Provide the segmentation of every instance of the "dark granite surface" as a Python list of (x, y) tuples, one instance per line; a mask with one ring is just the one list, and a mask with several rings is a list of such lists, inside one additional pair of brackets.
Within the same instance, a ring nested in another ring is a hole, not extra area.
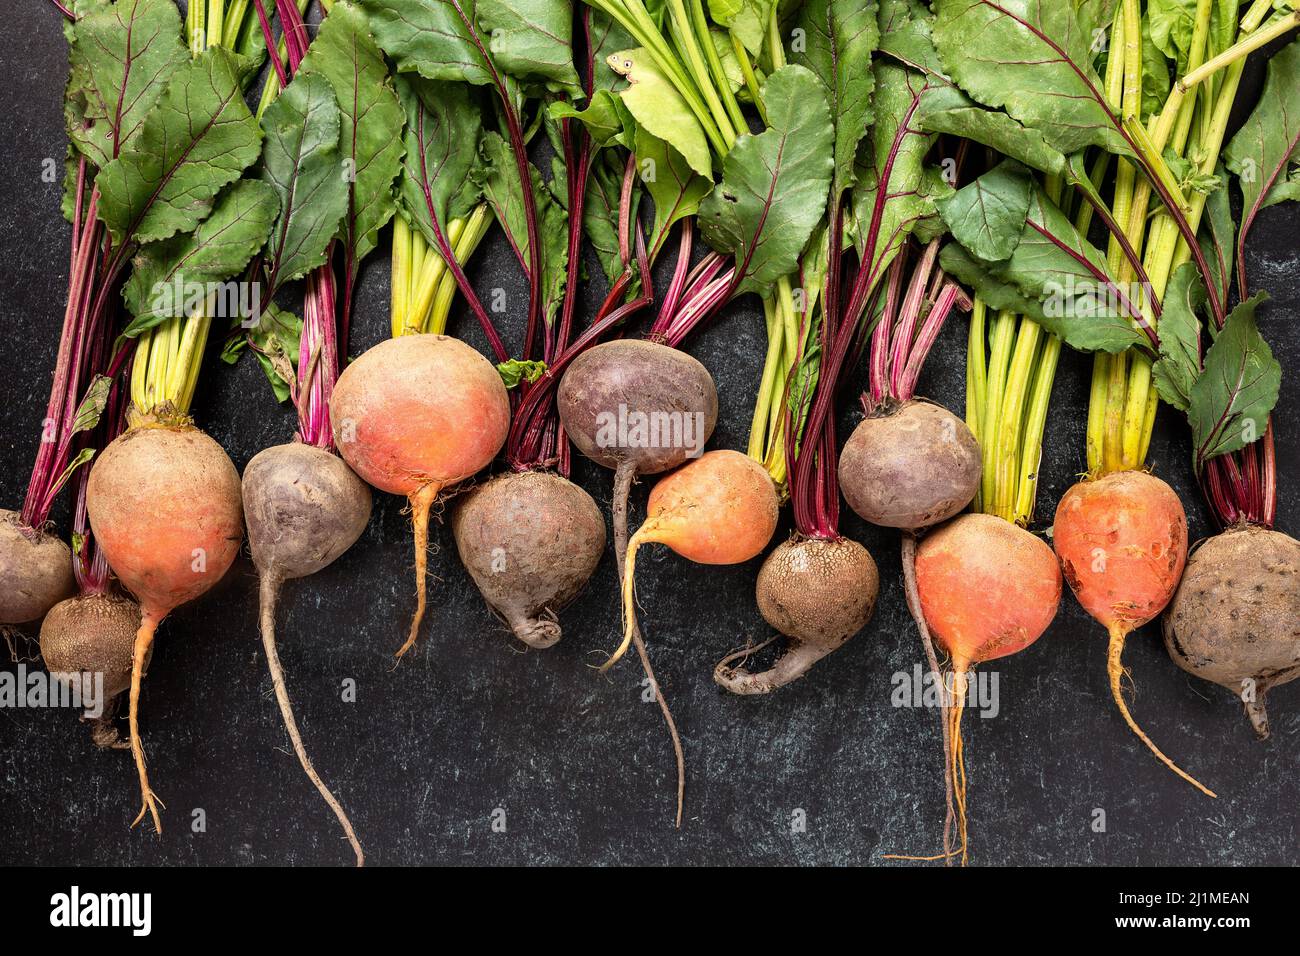
[[(378, 494), (371, 526), (353, 550), (310, 582), (288, 585), (280, 610), (281, 653), (308, 746), (347, 808), (374, 864), (455, 863), (877, 863), (884, 852), (935, 853), (942, 821), (941, 750), (934, 713), (891, 706), (891, 676), (917, 665), (921, 653), (898, 584), (897, 537), (847, 516), (842, 530), (872, 549), (886, 587), (868, 628), (801, 682), (768, 699), (736, 699), (715, 688), (709, 673), (718, 656), (768, 632), (753, 603), (756, 563), (703, 569), (655, 547), (642, 560), (638, 586), (650, 650), (684, 736), (689, 771), (685, 826), (672, 829), (673, 759), (657, 708), (643, 698), (642, 676), (631, 658), (603, 679), (590, 668), (614, 644), (619, 617), (611, 558), (564, 617), (567, 637), (550, 652), (524, 652), (489, 614), (459, 563), (447, 531), (436, 531), (430, 612), (421, 644), (396, 670), (392, 660), (413, 603), (409, 531), (402, 501)], [(1067, 594), (1053, 627), (1034, 647), (998, 666), (1002, 707), (996, 719), (966, 718), (973, 862), (984, 864), (1300, 863), (1300, 682), (1273, 692), (1273, 739), (1257, 743), (1232, 696), (1173, 667), (1153, 627), (1134, 635), (1126, 655), (1137, 688), (1133, 712), (1158, 743), (1222, 795), (1210, 801), (1160, 767), (1124, 726), (1108, 697), (1102, 633)], [(288, 748), (257, 635), (253, 567), (242, 558), (212, 594), (177, 611), (162, 628), (143, 698), (143, 726), (155, 788), (166, 803), (164, 836), (127, 828), (139, 804), (129, 753), (97, 751), (69, 711), (0, 709), (0, 864), (342, 864), (352, 855)], [(5, 83), (0, 99), (0, 346), (0, 505), (18, 507), (39, 435), (63, 308), (68, 230), (58, 213), (59, 185), (42, 179), (43, 163), (62, 163), (61, 91), (66, 63), (58, 21), (49, 5), (24, 2), (0, 17)], [(1297, 215), (1295, 204), (1262, 213), (1251, 241), (1248, 268), (1254, 287), (1271, 292), (1261, 323), (1286, 371), (1276, 424), (1280, 479), (1279, 528), (1300, 529), (1300, 344)], [(294, 419), (274, 402), (254, 362), (230, 370), (213, 357), (204, 371), (194, 415), (242, 468), (257, 450), (290, 438)], [(763, 352), (763, 329), (756, 302), (746, 299), (689, 344), (716, 377), (723, 408), (713, 447), (743, 447)], [(1072, 352), (1063, 358), (1049, 418), (1038, 505), (1038, 527), (1049, 525), (1054, 504), (1081, 469), (1089, 361)], [(1193, 540), (1210, 532), (1192, 477), (1185, 424), (1162, 407), (1149, 461), (1187, 503)], [(950, 322), (921, 381), (921, 391), (961, 410), (965, 322)], [(354, 355), (386, 335), (388, 264), (382, 252), (363, 271), (354, 329)], [(504, 244), (494, 238), (475, 261), (470, 277), (480, 288), (501, 285), (521, 313), (527, 298)], [(573, 475), (606, 506), (609, 473), (581, 461)], [(452, 327), (482, 348), (472, 322), (457, 314)], [(1242, 99), (1252, 101), (1260, 79), (1255, 68)], [(356, 702), (342, 701), (346, 681), (356, 681)], [(634, 520), (645, 502), (643, 487), (634, 492)], [(1105, 833), (1093, 830), (1097, 809), (1105, 810)], [(66, 502), (54, 516), (66, 531)]]

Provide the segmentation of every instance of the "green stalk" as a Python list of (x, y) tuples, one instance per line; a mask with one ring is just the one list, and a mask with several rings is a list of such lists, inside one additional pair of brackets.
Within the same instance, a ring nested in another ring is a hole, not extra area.
[(1110, 355), (1109, 372), (1103, 415), (1103, 473), (1123, 470), (1123, 439), (1122, 428), (1127, 387), (1128, 354), (1123, 352)]
[(787, 65), (780, 30), (778, 14), (778, 4), (774, 4), (768, 21), (768, 39), (769, 51), (772, 62), (772, 67), (774, 71)]
[(966, 394), (966, 423), (976, 440), (982, 444), (982, 424), (987, 392), (986, 329), (986, 319), (987, 307), (983, 299), (977, 296), (974, 300), (968, 336)]
[[(428, 332), (425, 327), (436, 293), (440, 289), (443, 277), (447, 271), (447, 264), (434, 248), (428, 248), (415, 275), (411, 276), (410, 302), (405, 320), (407, 332)], [(446, 225), (446, 237), (455, 255), (457, 244), (466, 226), (466, 219), (453, 219)]]
[(1088, 472), (1090, 476), (1097, 476), (1104, 472), (1104, 451), (1105, 411), (1107, 391), (1110, 378), (1110, 353), (1099, 351), (1094, 356), (1090, 388), (1086, 437), (1086, 448)]
[[(1173, 104), (1177, 104), (1178, 119), (1174, 135), (1176, 152), (1184, 153), (1197, 101), (1182, 99), (1184, 92), (1197, 86), (1219, 70), (1227, 69), (1216, 96), (1206, 86), (1201, 97), (1202, 134), (1192, 153), (1202, 156), (1198, 171), (1205, 175), (1214, 172), (1226, 133), (1227, 126), (1248, 53), (1263, 44), (1253, 42), (1257, 36), (1268, 34), (1264, 44), (1297, 25), (1290, 16), (1277, 22), (1290, 24), (1280, 31), (1277, 24), (1258, 30), (1273, 5), (1266, 0), (1256, 0), (1241, 22), (1238, 44), (1201, 65), (1209, 26), (1198, 23), (1189, 57), (1190, 72), (1174, 88), (1154, 132), (1158, 138)], [(1151, 385), (1151, 362), (1137, 355), (1130, 372), (1124, 413), (1123, 458), (1132, 467), (1140, 467), (1148, 451), (1159, 397)], [(1191, 257), (1189, 247), (1168, 216), (1160, 216), (1152, 225), (1148, 271), (1155, 294), (1162, 296), (1171, 272)], [(1197, 230), (1207, 197), (1195, 193), (1185, 205), (1188, 225)], [(1208, 21), (1208, 0), (1202, 0), (1197, 11)], [(1165, 146), (1157, 140), (1157, 148)]]
[(776, 314), (776, 304), (770, 299), (764, 298), (763, 304), (768, 346), (752, 417), (747, 450), (748, 456), (762, 463), (765, 459), (768, 414), (772, 401), (772, 390), (782, 350), (782, 325)]
[(727, 117), (736, 135), (746, 132), (748, 127), (723, 66), (712, 37), (701, 0), (691, 0), (692, 4), (690, 12), (694, 31), (704, 51), (705, 57), (717, 91), (721, 96)]
[[(225, 0), (207, 0), (206, 46), (220, 45), (223, 40), (225, 30), (224, 23), (224, 6)], [(192, 0), (197, 4), (202, 0)]]
[(409, 310), (409, 295), (411, 264), (410, 259), (410, 240), (411, 228), (404, 215), (400, 211), (393, 219), (393, 230), (391, 260), (390, 298), (390, 321), (392, 337), (397, 337), (403, 334), (406, 329)]
[[(735, 141), (736, 133), (718, 95), (717, 89), (711, 80), (702, 50), (683, 0), (667, 0), (673, 29), (685, 56), (685, 63), (708, 107), (721, 134), (727, 151)], [(712, 48), (711, 38), (708, 45)]]
[(1013, 518), (1016, 523), (1027, 526), (1033, 519), (1043, 438), (1049, 402), (1062, 343), (1057, 335), (1048, 335), (1044, 341), (1029, 399), (1029, 407), (1026, 415), (1017, 494)]
[(238, 45), (240, 36), (250, 4), (249, 0), (231, 0), (229, 8), (226, 12), (225, 21), (225, 29), (220, 44), (229, 49), (236, 49)]
[(1009, 521), (1015, 522), (1015, 509), (1019, 488), (1021, 443), (1025, 414), (1042, 328), (1035, 322), (1025, 319), (1020, 321), (1004, 388), (1002, 406), (997, 426), (994, 494), (990, 512)]
[[(798, 360), (802, 341), (801, 325), (802, 313), (795, 307), (792, 288), (787, 276), (778, 281), (773, 311), (776, 324), (776, 341), (769, 340), (769, 349), (776, 348), (780, 357), (768, 399), (766, 438), (762, 461), (779, 488), (784, 484), (787, 472), (784, 450), (784, 431), (787, 381)], [(816, 305), (815, 299), (808, 302), (808, 316), (812, 315)]]
[(1251, 53), (1300, 25), (1300, 11), (1296, 11), (1282, 17), (1267, 28), (1251, 33), (1236, 44), (1187, 74), (1176, 85), (1180, 93), (1185, 93), (1210, 77), (1220, 70), (1242, 60)]
[(198, 56), (206, 47), (206, 6), (203, 0), (197, 0), (187, 5), (186, 18), (186, 27), (188, 47), (192, 56)]
[(981, 493), (984, 509), (995, 507), (997, 499), (997, 464), (1000, 455), (999, 446), (1001, 435), (1002, 408), (1008, 370), (1017, 324), (1015, 313), (1001, 309), (993, 321), (984, 410), (981, 417), (982, 427), (986, 440), (982, 445), (983, 471), (981, 479)]
[(759, 90), (758, 81), (747, 51), (739, 38), (733, 31), (729, 35), (736, 56), (740, 65), (743, 77), (751, 98), (756, 106), (765, 126), (768, 125), (766, 110)]
[[(453, 242), (453, 254), (457, 262), (463, 265), (473, 254), (489, 229), (493, 219), (488, 206), (484, 203), (476, 207), (467, 219), (458, 239)], [(429, 314), (423, 320), (422, 331), (444, 335), (452, 304), (458, 291), (458, 287), (454, 276), (444, 268)]]

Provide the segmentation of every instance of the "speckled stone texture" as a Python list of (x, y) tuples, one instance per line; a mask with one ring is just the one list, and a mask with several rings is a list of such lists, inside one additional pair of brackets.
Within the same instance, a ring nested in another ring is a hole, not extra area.
[[(393, 669), (414, 599), (406, 501), (378, 493), (371, 525), (350, 553), (310, 581), (287, 584), (279, 613), (280, 650), (306, 741), (320, 771), (347, 807), (372, 863), (876, 864), (884, 853), (935, 854), (941, 842), (943, 762), (936, 714), (892, 705), (893, 677), (923, 660), (899, 585), (898, 535), (864, 526), (844, 507), (844, 532), (867, 545), (880, 565), (882, 593), (873, 622), (804, 679), (768, 698), (736, 699), (715, 687), (711, 668), (728, 650), (770, 635), (753, 601), (758, 559), (740, 567), (694, 567), (659, 546), (645, 550), (639, 568), (640, 620), (683, 736), (689, 766), (684, 827), (672, 828), (674, 768), (667, 735), (632, 655), (604, 678), (592, 669), (617, 642), (619, 614), (612, 550), (587, 590), (565, 613), (565, 640), (546, 652), (525, 652), (491, 615), (459, 562), (447, 529), (434, 531), (430, 612), (418, 647)], [(1133, 713), (1167, 753), (1223, 795), (1212, 802), (1159, 766), (1116, 714), (1107, 690), (1104, 635), (1067, 594), (1053, 628), (1027, 652), (999, 664), (1000, 713), (965, 719), (972, 861), (977, 864), (1300, 864), (1300, 681), (1272, 693), (1273, 739), (1258, 743), (1229, 693), (1187, 675), (1168, 660), (1155, 625), (1132, 636), (1125, 656), (1137, 688)], [(143, 697), (143, 730), (155, 789), (166, 803), (164, 836), (127, 828), (140, 803), (129, 753), (97, 751), (70, 711), (0, 709), (0, 864), (348, 864), (352, 858), (333, 818), (300, 771), (280, 722), (257, 633), (254, 570), (245, 555), (211, 594), (175, 613), (162, 627)], [(49, 4), (23, 3), (0, 18), (6, 80), (0, 100), (0, 314), (5, 370), (0, 377), (0, 505), (18, 506), (39, 436), (63, 309), (68, 229), (57, 212), (64, 146), (61, 97), (67, 62), (57, 16)], [(1249, 276), (1272, 296), (1261, 324), (1286, 371), (1276, 426), (1281, 481), (1279, 527), (1300, 533), (1300, 252), (1294, 204), (1264, 211), (1250, 241)], [(289, 439), (294, 425), (251, 360), (232, 370), (210, 356), (194, 413), (241, 469), (258, 450)], [(723, 409), (711, 447), (743, 447), (764, 351), (762, 315), (750, 297), (688, 343), (715, 376)], [(1088, 360), (1070, 353), (1062, 357), (1042, 465), (1037, 525), (1049, 526), (1054, 504), (1083, 468)], [(1192, 478), (1186, 426), (1162, 408), (1149, 461), (1187, 503), (1193, 541), (1211, 531)], [(921, 381), (921, 393), (962, 410), (965, 320), (951, 320)], [(354, 323), (353, 355), (387, 335), (387, 251), (372, 256), (363, 270)], [(505, 288), (516, 342), (527, 297), (507, 246), (494, 234), (469, 271), (477, 288)], [(574, 476), (608, 510), (611, 473), (578, 460)], [(458, 312), (451, 328), (484, 349), (475, 322)], [(1253, 67), (1242, 100), (1253, 102), (1261, 72)], [(633, 491), (633, 521), (644, 509), (645, 486)], [(355, 704), (341, 700), (347, 682), (355, 680)], [(67, 502), (54, 515), (66, 533)]]

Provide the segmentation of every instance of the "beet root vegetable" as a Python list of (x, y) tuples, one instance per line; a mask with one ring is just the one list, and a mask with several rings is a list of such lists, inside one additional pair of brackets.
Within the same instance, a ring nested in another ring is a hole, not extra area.
[(965, 422), (943, 407), (926, 401), (914, 400), (889, 406), (859, 423), (841, 451), (838, 474), (840, 487), (848, 504), (863, 519), (876, 525), (911, 530), (927, 527), (953, 517), (971, 501), (979, 489), (982, 468), (980, 447)]
[(1032, 645), (1045, 631), (1057, 613), (1062, 587), (1060, 568), (1051, 548), (1033, 534), (996, 516), (978, 513), (962, 515), (931, 531), (918, 545), (915, 558), (915, 585), (925, 624), (950, 657), (953, 671), (952, 701), (946, 729), (946, 763), (952, 778), (962, 862), (967, 858), (966, 776), (960, 723), (969, 686), (969, 670), (975, 665), (1014, 654)]
[[(92, 738), (100, 748), (127, 748), (129, 743), (122, 741), (112, 724), (117, 698), (131, 687), (135, 640), (141, 621), (140, 607), (130, 598), (110, 593), (83, 593), (60, 602), (50, 609), (42, 623), (40, 633), (41, 654), (50, 673), (67, 683), (75, 681), (83, 688), (98, 675), (102, 675), (101, 715), (93, 721)], [(151, 647), (146, 653), (142, 670), (146, 673), (153, 653)]]
[(287, 732), (304, 772), (336, 816), (354, 851), (358, 867), (364, 864), (364, 852), (344, 808), (318, 775), (308, 755), (296, 722), (276, 644), (275, 607), (283, 581), (314, 575), (351, 547), (363, 533), (370, 516), (372, 501), (369, 489), (338, 456), (317, 446), (297, 442), (264, 449), (249, 462), (243, 477), (242, 492), (250, 549), (260, 580), (260, 630), (277, 701)]
[(878, 568), (868, 551), (860, 544), (847, 538), (827, 539), (796, 536), (776, 547), (764, 562), (757, 579), (756, 592), (758, 607), (766, 622), (790, 640), (790, 649), (768, 670), (754, 674), (731, 663), (752, 653), (749, 649), (727, 656), (715, 667), (714, 680), (733, 694), (748, 695), (768, 693), (805, 675), (816, 662), (837, 649), (864, 627), (873, 613), (879, 590)]
[(1180, 585), (1162, 620), (1166, 650), (1177, 665), (1191, 674), (1222, 686), (1240, 697), (1253, 727), (1262, 740), (1270, 735), (1265, 700), (1268, 690), (1300, 677), (1300, 542), (1282, 533), (1246, 524), (1208, 539), (1190, 554)]
[(407, 496), (411, 505), (414, 529), (417, 606), (400, 657), (414, 645), (425, 610), (429, 512), (440, 495), (487, 466), (505, 443), (510, 417), (510, 401), (496, 368), (474, 349), (453, 337), (417, 333), (387, 340), (368, 350), (341, 373), (330, 398), (329, 409), (335, 445), (352, 469), (369, 484), (386, 492)]
[(607, 541), (604, 520), (594, 500), (584, 489), (553, 472), (527, 471), (499, 475), (455, 500), (450, 522), (460, 558), (489, 606), (511, 629), (516, 638), (534, 649), (547, 649), (559, 641), (562, 635), (557, 613), (581, 591), (597, 567)]
[(649, 496), (646, 519), (630, 540), (623, 571), (624, 641), (602, 668), (609, 668), (627, 651), (637, 630), (634, 585), (636, 559), (639, 548), (647, 543), (663, 543), (687, 559), (700, 564), (725, 565), (742, 563), (759, 555), (775, 531), (779, 507), (774, 484), (761, 463), (735, 450), (710, 451), (659, 481)]
[(1121, 471), (1078, 483), (1069, 489), (1058, 504), (1053, 527), (1053, 541), (1065, 577), (1081, 606), (1109, 631), (1107, 667), (1112, 696), (1127, 725), (1164, 765), (1211, 798), (1215, 794), (1179, 767), (1156, 746), (1132, 717), (1122, 692), (1122, 681), (1127, 672), (1121, 661), (1127, 634), (1158, 616), (1172, 598), (1183, 571), (1187, 553), (1187, 523), (1183, 507), (1172, 487), (1154, 476), (1140, 471)]
[(238, 554), (243, 530), (239, 475), (223, 449), (202, 431), (189, 425), (141, 425), (118, 437), (95, 459), (87, 484), (87, 511), (92, 530), (113, 572), (139, 603), (141, 618), (133, 647), (129, 721), (132, 750), (140, 780), (143, 805), (133, 827), (149, 812), (158, 831), (162, 832), (154, 793), (150, 788), (138, 726), (139, 691), (157, 627), (173, 609), (202, 595), (222, 578)]
[(23, 528), (18, 512), (0, 511), (0, 628), (40, 620), (54, 605), (75, 593), (70, 547), (58, 538), (43, 531)]
[(610, 469), (631, 471), (632, 476), (662, 473), (680, 465), (702, 450), (716, 424), (718, 409), (717, 390), (707, 369), (691, 356), (679, 350), (645, 340), (617, 340), (592, 347), (574, 359), (561, 380), (557, 398), (566, 433), (583, 454)]
[[(653, 341), (623, 339), (597, 345), (579, 354), (568, 367), (557, 390), (557, 407), (566, 435), (584, 455), (614, 471), (612, 518), (615, 558), (623, 588), (629, 542), (627, 507), (632, 482), (640, 475), (660, 474), (680, 465), (701, 452), (715, 428), (719, 408), (716, 387), (706, 367), (685, 353)], [(667, 725), (675, 753), (678, 777), (677, 824), (681, 824), (684, 788), (684, 756), (672, 714), (655, 677), (643, 639), (633, 620), (631, 638)]]

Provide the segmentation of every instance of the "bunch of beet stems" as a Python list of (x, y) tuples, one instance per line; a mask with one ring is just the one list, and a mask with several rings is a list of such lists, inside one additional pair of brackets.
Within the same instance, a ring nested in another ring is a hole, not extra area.
[[(60, 600), (70, 596), (74, 586), (71, 556), (58, 539), (46, 531), (52, 506), (76, 468), (88, 458), (85, 454), (72, 457), (76, 443), (78, 413), (96, 370), (94, 355), (111, 332), (110, 295), (125, 264), (114, 252), (110, 238), (97, 217), (98, 193), (93, 184), (93, 172), (83, 156), (78, 162), (65, 313), (41, 440), (21, 511), (15, 516), (7, 512), (2, 519), (17, 526), (13, 532), (0, 528), (7, 536), (16, 533), (15, 580), (21, 575), (28, 598), (5, 595), (0, 603), (4, 610), (0, 628), (39, 619)], [(124, 349), (117, 360), (118, 368), (130, 353)]]
[[(568, 219), (566, 284), (558, 322), (545, 323), (540, 346), (536, 336), (525, 339), (522, 360), (544, 362), (545, 370), (535, 381), (522, 381), (506, 444), (505, 459), (514, 472), (551, 468), (568, 479), (571, 465), (571, 445), (564, 435), (556, 404), (555, 390), (563, 372), (571, 361), (654, 300), (650, 268), (658, 248), (647, 254), (642, 227), (635, 215), (633, 202), (637, 173), (635, 155), (627, 153), (619, 199), (618, 232), (619, 256), (624, 269), (611, 285), (587, 328), (574, 338), (574, 325), (581, 275), (584, 211), (594, 152), (592, 140), (584, 125), (568, 117), (558, 120), (566, 178)], [(589, 101), (595, 88), (595, 68), (589, 9), (574, 12), (584, 49), (583, 86)], [(678, 260), (679, 270), (690, 257), (690, 220), (682, 225), (682, 254)], [(640, 279), (638, 294), (628, 301), (626, 297)]]
[[(1167, 149), (1197, 162), (1196, 174), (1214, 175), (1248, 54), (1296, 26), (1295, 18), (1285, 18), (1264, 30), (1259, 29), (1274, 5), (1256, 0), (1241, 20), (1237, 45), (1213, 55), (1207, 48), (1212, 0), (1200, 0), (1186, 74), (1173, 87), (1160, 112), (1145, 118), (1149, 148), (1157, 154)], [(1087, 443), (1089, 473), (1101, 474), (1144, 467), (1159, 397), (1151, 383), (1150, 356), (1134, 353), (1098, 353), (1094, 360)], [(1134, 253), (1143, 254), (1140, 268), (1125, 254), (1119, 238), (1112, 235), (1108, 256), (1121, 281), (1132, 279), (1135, 268), (1144, 272), (1153, 311), (1176, 267), (1200, 253), (1194, 237), (1208, 197), (1192, 191), (1181, 211), (1167, 209), (1152, 218), (1146, 214), (1152, 188), (1150, 181), (1136, 176), (1132, 163), (1119, 159), (1112, 211)], [(1276, 470), (1271, 427), (1260, 442), (1209, 462), (1204, 481), (1207, 500), (1216, 519), (1227, 527), (1241, 520), (1271, 524), (1276, 512)], [(1127, 113), (1140, 114), (1142, 69), (1140, 36), (1131, 40), (1136, 4), (1131, 0), (1119, 8), (1112, 30), (1108, 93)], [(1200, 262), (1205, 277), (1213, 320), (1221, 329), (1226, 314), (1220, 291)]]
[[(519, 641), (538, 651), (551, 647), (563, 637), (558, 613), (584, 588), (597, 567), (606, 544), (605, 521), (593, 497), (569, 480), (571, 448), (560, 414), (557, 394), (561, 377), (571, 363), (652, 299), (653, 291), (643, 233), (635, 212), (636, 162), (630, 155), (623, 161), (614, 228), (619, 270), (588, 327), (579, 330), (575, 322), (580, 282), (587, 193), (597, 148), (584, 123), (566, 115), (548, 133), (565, 169), (565, 290), (556, 315), (549, 305), (540, 335), (523, 342), (516, 368), (524, 370), (512, 395), (513, 407), (504, 447), (505, 470), (457, 499), (450, 520), (459, 555), (487, 603)], [(581, 98), (591, 101), (595, 84), (595, 67), (588, 11), (574, 10), (573, 34), (580, 38), (582, 62)], [(503, 225), (526, 273), (529, 265), (519, 253), (519, 240), (503, 217)], [(548, 281), (545, 275), (528, 278), (538, 284)], [(506, 567), (499, 565), (498, 554), (508, 555)]]
[[(82, 680), (97, 672), (102, 674), (103, 710), (91, 725), (92, 740), (99, 748), (126, 749), (130, 746), (118, 733), (115, 722), (120, 696), (130, 685), (135, 634), (141, 617), (137, 603), (114, 586), (107, 560), (90, 527), (87, 508), (89, 467), (78, 471), (72, 525), (72, 568), (77, 595), (53, 606), (41, 626), (41, 653), (51, 673), (80, 674)], [(97, 426), (80, 445), (83, 453), (97, 454), (124, 431), (127, 407), (126, 390), (120, 375), (115, 375), (109, 382), (106, 399)], [(92, 363), (106, 370), (113, 357), (111, 337), (104, 337)]]
[[(673, 0), (662, 27), (652, 18), (640, 0), (589, 0), (589, 4), (615, 20), (642, 45), (700, 121), (716, 160), (721, 161), (740, 134), (750, 130), (727, 81), (700, 3), (695, 2), (689, 14), (682, 0)], [(646, 341), (678, 350), (689, 334), (718, 312), (731, 299), (744, 276), (745, 266), (727, 268), (726, 258), (711, 251), (691, 268), (694, 229), (689, 219), (682, 223), (675, 268)], [(676, 725), (650, 663), (642, 634), (633, 616), (624, 646), (635, 646), (643, 668), (653, 688), (671, 737), (677, 765), (677, 825), (681, 826), (685, 785), (684, 755)], [(622, 586), (625, 590), (628, 544), (627, 501), (637, 470), (630, 460), (616, 468), (612, 510), (615, 551)], [(638, 233), (635, 250), (642, 273), (642, 297), (649, 295), (648, 259)], [(628, 232), (623, 229), (620, 238), (620, 256), (628, 263)], [(601, 669), (610, 667), (624, 653), (621, 647)], [(747, 52), (737, 51), (746, 69), (750, 64)], [(781, 52), (780, 37), (774, 30), (772, 44)], [(657, 254), (665, 237), (658, 236), (652, 253)], [(591, 330), (601, 328), (602, 320), (598, 318)], [(575, 347), (565, 361), (578, 355)]]
[[(415, 333), (443, 333), (455, 291), (459, 291), (478, 321), (497, 363), (507, 363), (511, 357), (489, 314), (465, 274), (462, 265), (476, 249), (492, 220), (487, 202), (480, 202), (465, 219), (440, 222), (431, 196), (426, 193), (427, 212), (435, 239), (432, 249), (400, 211), (394, 218), (392, 261), (392, 337)], [(505, 77), (496, 66), (476, 26), (458, 4), (454, 10), (465, 26), (471, 42), (476, 45), (489, 74), (519, 178), (528, 248), (527, 261), (520, 261), (529, 283), (529, 301), (523, 353), (529, 355), (542, 334), (543, 318), (541, 250), (536, 202), (524, 126)], [(417, 607), (406, 642), (397, 653), (400, 658), (414, 645), (426, 607), (425, 580), (427, 565), (428, 521), (433, 498), (426, 494), (411, 495), (416, 551)], [(416, 128), (417, 141), (422, 142), (423, 130)]]
[[(1266, 0), (1255, 0), (1240, 22), (1237, 45), (1221, 52), (1208, 49), (1211, 0), (1200, 1), (1186, 74), (1175, 84), (1160, 111), (1140, 123), (1143, 63), (1140, 46), (1140, 20), (1137, 0), (1124, 0), (1114, 19), (1107, 76), (1107, 97), (1130, 117), (1139, 160), (1148, 170), (1165, 150), (1193, 161), (1197, 175), (1213, 176), (1248, 53), (1297, 25), (1289, 15), (1261, 30), (1273, 6)], [(1122, 231), (1112, 235), (1108, 253), (1110, 267), (1122, 282), (1137, 278), (1144, 288), (1151, 325), (1155, 328), (1164, 291), (1175, 268), (1194, 257), (1204, 278), (1213, 322), (1221, 329), (1226, 317), (1224, 302), (1195, 237), (1207, 197), (1197, 192), (1174, 202), (1158, 178), (1137, 176), (1133, 163), (1119, 159), (1111, 215)], [(1087, 433), (1088, 472), (1094, 477), (1144, 469), (1158, 401), (1149, 355), (1134, 351), (1095, 355)], [(1206, 462), (1202, 482), (1213, 515), (1225, 527), (1244, 521), (1270, 526), (1276, 513), (1276, 470), (1271, 427), (1266, 427), (1261, 441)], [(1214, 795), (1170, 760), (1144, 734), (1129, 713), (1121, 692), (1123, 644), (1132, 624), (1115, 618), (1107, 623), (1110, 636), (1108, 663), (1112, 694), (1127, 723), (1161, 761), (1206, 794)], [(1163, 208), (1152, 218), (1147, 211), (1152, 188), (1162, 189)], [(1160, 608), (1172, 595), (1176, 575)]]
[[(346, 338), (340, 339), (340, 327), (347, 328), (357, 265), (352, 242), (346, 243), (342, 280), (344, 295), (340, 305), (334, 263), (338, 241), (331, 241), (324, 263), (307, 276), (296, 370), (296, 387), (290, 390), (299, 420), (294, 444), (268, 448), (250, 461), (244, 476), (245, 508), (253, 557), (259, 573), (259, 626), (279, 710), (302, 769), (336, 817), (354, 851), (357, 866), (364, 866), (364, 851), (344, 808), (316, 771), (303, 742), (290, 699), (276, 644), (275, 609), (284, 580), (310, 574), (354, 544), (370, 517), (371, 497), (367, 487), (336, 454), (328, 404), (340, 371), (340, 340), (346, 352)], [(257, 114), (259, 121), (279, 90), (289, 86), (308, 50), (309, 40), (301, 9), (286, 0), (275, 0), (282, 34), (278, 47), (262, 0), (253, 0), (273, 69)], [(285, 482), (312, 488), (310, 513), (294, 515), (294, 510), (303, 507), (301, 496), (281, 488)]]

